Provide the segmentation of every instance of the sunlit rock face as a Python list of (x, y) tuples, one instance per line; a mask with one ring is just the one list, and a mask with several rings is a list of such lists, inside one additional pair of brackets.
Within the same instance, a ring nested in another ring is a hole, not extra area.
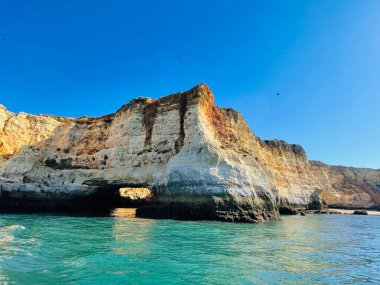
[[(149, 188), (155, 196), (155, 205), (138, 209), (137, 214), (141, 216), (158, 217), (174, 217), (186, 219), (213, 219), (229, 221), (260, 222), (277, 219), (279, 207), (314, 208), (321, 207), (321, 197), (327, 197), (326, 192), (344, 190), (327, 183), (323, 178), (332, 174), (328, 167), (310, 164), (303, 149), (297, 145), (291, 145), (281, 141), (263, 141), (253, 135), (241, 114), (231, 109), (223, 109), (215, 106), (212, 92), (206, 85), (201, 84), (186, 92), (173, 94), (156, 100), (145, 98), (134, 99), (113, 114), (97, 118), (84, 117), (77, 119), (40, 115), (14, 114), (0, 106), (0, 207), (48, 207), (64, 206), (81, 207), (87, 197), (98, 197), (95, 202), (100, 205), (105, 196), (108, 200), (122, 188)], [(367, 206), (379, 204), (371, 197)], [(365, 194), (367, 189), (358, 189)]]
[(120, 188), (119, 193), (121, 198), (125, 199), (128, 201), (138, 203), (146, 203), (153, 202), (154, 196), (151, 190), (147, 188), (137, 188), (131, 187), (133, 188)]
[(364, 168), (358, 168), (339, 166), (330, 166), (318, 161), (310, 161), (313, 174), (317, 177), (321, 184), (322, 191), (321, 196), (329, 206), (343, 208), (376, 208), (380, 209), (380, 170)]

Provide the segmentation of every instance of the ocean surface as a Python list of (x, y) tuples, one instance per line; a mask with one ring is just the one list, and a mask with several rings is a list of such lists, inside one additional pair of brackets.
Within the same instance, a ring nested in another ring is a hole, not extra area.
[(156, 220), (116, 217), (78, 217), (58, 215), (40, 214), (21, 215), (15, 214), (0, 214), (0, 284), (202, 284), (380, 284), (380, 216), (324, 215), (292, 216), (282, 217), (280, 221), (263, 224), (239, 224), (216, 222), (192, 222), (168, 220)]

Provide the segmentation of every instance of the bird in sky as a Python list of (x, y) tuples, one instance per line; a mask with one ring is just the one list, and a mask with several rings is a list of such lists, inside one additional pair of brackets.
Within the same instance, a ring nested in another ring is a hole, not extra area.
[(182, 59), (181, 58), (180, 54), (179, 56), (178, 54), (178, 60)]
[(279, 96), (280, 94), (281, 93), (277, 92), (276, 96)]

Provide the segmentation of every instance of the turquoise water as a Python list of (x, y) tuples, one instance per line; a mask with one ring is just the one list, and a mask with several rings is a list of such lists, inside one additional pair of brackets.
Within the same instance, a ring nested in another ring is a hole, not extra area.
[(295, 216), (283, 217), (280, 221), (263, 224), (238, 224), (215, 222), (188, 222), (168, 220), (155, 220), (109, 217), (74, 217), (47, 215), (2, 215), (0, 217), (0, 284), (215, 284), (380, 284), (380, 216), (322, 215)]

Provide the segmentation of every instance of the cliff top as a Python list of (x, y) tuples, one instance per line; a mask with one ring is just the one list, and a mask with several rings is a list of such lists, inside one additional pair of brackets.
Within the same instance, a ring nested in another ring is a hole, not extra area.
[(200, 83), (195, 86), (187, 91), (179, 92), (157, 98), (159, 99), (154, 99), (147, 97), (140, 97), (131, 99), (128, 103), (119, 108), (116, 112), (100, 116), (92, 117), (85, 115), (77, 118), (73, 117), (58, 116), (47, 114), (41, 114), (37, 115), (23, 112), (15, 113), (8, 110), (4, 105), (0, 104), (0, 109), (5, 110), (11, 113), (16, 115), (20, 114), (24, 114), (30, 116), (40, 116), (47, 117), (55, 119), (59, 121), (63, 121), (69, 120), (81, 122), (86, 121), (91, 121), (95, 120), (111, 118), (112, 117), (119, 112), (124, 111), (129, 108), (138, 105), (147, 105), (156, 102), (165, 101), (169, 101), (175, 97), (173, 96), (184, 93), (188, 96), (201, 92), (210, 96), (211, 95), (213, 101), (213, 95), (211, 90), (205, 83)]
[(380, 171), (380, 169), (371, 168), (367, 167), (355, 167), (351, 166), (337, 165), (333, 165), (327, 164), (321, 161), (315, 160), (309, 160), (309, 163), (312, 165), (319, 167), (327, 167), (340, 168), (356, 170), (369, 171), (367, 170), (376, 171)]

